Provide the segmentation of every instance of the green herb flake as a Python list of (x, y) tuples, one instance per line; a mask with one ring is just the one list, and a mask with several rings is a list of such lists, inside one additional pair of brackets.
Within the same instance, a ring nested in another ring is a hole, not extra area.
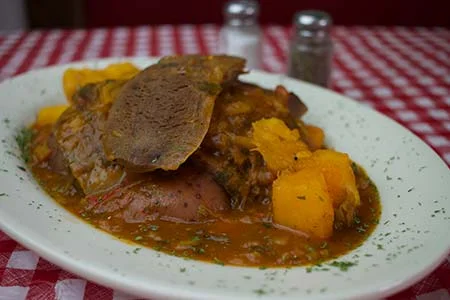
[(7, 196), (9, 196), (5, 193), (0, 193), (0, 197)]
[(138, 254), (138, 252), (142, 249), (140, 248), (135, 248), (133, 251), (134, 254)]
[(273, 228), (273, 227), (272, 223), (266, 222), (261, 223), (263, 224), (263, 226), (269, 229)]
[(343, 261), (337, 262), (339, 261), (334, 261), (328, 265), (339, 268), (342, 271), (346, 271), (351, 267), (357, 265), (357, 263), (355, 262)]
[(180, 268), (180, 272), (183, 273), (186, 271), (186, 268)]
[(32, 140), (34, 135), (34, 131), (30, 128), (22, 128), (15, 138), (17, 144), (21, 152), (21, 156), (25, 163), (28, 163), (30, 160), (30, 144)]
[(133, 239), (136, 241), (140, 241), (143, 240), (143, 237), (141, 236), (137, 236)]
[(297, 196), (297, 199), (302, 200), (306, 200), (306, 196), (300, 195), (302, 196)]
[(377, 249), (380, 250), (384, 250), (383, 245), (379, 244), (377, 244)]
[(197, 236), (192, 237), (191, 240), (193, 242), (197, 242), (201, 240), (201, 238), (200, 237), (196, 235)]
[(198, 87), (200, 90), (205, 92), (209, 94), (210, 95), (214, 95), (218, 94), (221, 90), (221, 86), (218, 84), (210, 82), (203, 82), (199, 84)]
[(365, 233), (366, 231), (363, 226), (358, 226), (356, 229), (357, 232), (360, 233)]
[(261, 289), (258, 289), (254, 290), (254, 293), (260, 296), (267, 294), (267, 292), (265, 290)]
[(216, 257), (213, 258), (214, 263), (218, 264), (222, 266), (224, 266), (224, 262), (219, 259)]

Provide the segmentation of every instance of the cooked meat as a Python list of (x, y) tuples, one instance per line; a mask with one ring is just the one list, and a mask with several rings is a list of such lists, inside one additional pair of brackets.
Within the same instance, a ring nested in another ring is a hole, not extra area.
[(184, 166), (177, 171), (167, 173), (159, 172), (153, 174), (146, 174), (141, 179), (117, 189), (105, 196), (88, 199), (89, 203), (85, 211), (92, 215), (107, 214), (113, 218), (118, 218), (128, 223), (135, 223), (159, 219), (180, 222), (204, 222), (215, 218), (215, 213), (229, 209), (229, 202), (226, 194), (210, 175), (195, 168)]
[(197, 149), (203, 140), (209, 127), (215, 100), (222, 88), (223, 83), (234, 78), (241, 73), (244, 66), (244, 60), (239, 58), (224, 56), (195, 56), (170, 57), (162, 59), (158, 64), (151, 66), (140, 73), (126, 84), (112, 105), (106, 124), (103, 139), (104, 148), (108, 159), (116, 161), (135, 172), (148, 172), (156, 169), (175, 170)]
[[(193, 159), (198, 165), (206, 167), (231, 196), (231, 203), (234, 208), (243, 208), (247, 199), (269, 203), (271, 196), (271, 183), (277, 177), (268, 170), (261, 155), (257, 151), (252, 151), (255, 147), (251, 141), (252, 123), (263, 118), (275, 117), (281, 119), (291, 128), (298, 128), (300, 133), (304, 132), (304, 126), (300, 118), (306, 111), (306, 106), (296, 96), (280, 86), (273, 91), (266, 90), (257, 86), (236, 81), (221, 93), (216, 102), (210, 127), (200, 149), (193, 155)], [(293, 114), (289, 111), (288, 107), (293, 109)]]
[(81, 188), (86, 195), (98, 194), (106, 191), (120, 183), (125, 174), (123, 167), (106, 159), (101, 141), (101, 136), (103, 135), (104, 125), (110, 105), (109, 103), (102, 103), (99, 94), (99, 90), (102, 84), (86, 86), (74, 96), (75, 104), (69, 107), (61, 116), (55, 126), (54, 131), (58, 149), (55, 161), (59, 169), (61, 166), (61, 153), (73, 176), (74, 176)]

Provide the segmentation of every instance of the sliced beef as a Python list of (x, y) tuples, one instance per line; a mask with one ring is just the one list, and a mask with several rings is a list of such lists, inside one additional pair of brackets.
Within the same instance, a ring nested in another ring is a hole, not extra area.
[(167, 173), (159, 172), (152, 174), (146, 174), (139, 179), (125, 185), (104, 196), (88, 198), (88, 205), (85, 211), (92, 215), (100, 214), (123, 220), (128, 223), (135, 223), (159, 219), (178, 222), (203, 222), (215, 219), (215, 213), (229, 209), (228, 197), (221, 187), (216, 183), (210, 175), (196, 168), (184, 166), (177, 171)]
[(106, 159), (101, 141), (101, 137), (103, 134), (107, 113), (111, 103), (102, 103), (99, 98), (99, 90), (103, 83), (84, 87), (74, 98), (75, 104), (71, 106), (64, 112), (55, 125), (54, 132), (55, 139), (58, 147), (57, 155), (54, 161), (57, 166), (61, 168), (62, 157), (81, 188), (86, 195), (98, 194), (106, 191), (119, 184), (125, 175), (123, 167)]
[(109, 160), (116, 161), (123, 165), (128, 169), (135, 172), (146, 172), (158, 169), (169, 170), (176, 170), (201, 144), (209, 127), (215, 100), (222, 88), (222, 84), (226, 81), (231, 80), (241, 73), (245, 63), (243, 59), (226, 56), (194, 56), (168, 57), (144, 70), (126, 84), (111, 107), (105, 127), (105, 133), (103, 137), (104, 149)]

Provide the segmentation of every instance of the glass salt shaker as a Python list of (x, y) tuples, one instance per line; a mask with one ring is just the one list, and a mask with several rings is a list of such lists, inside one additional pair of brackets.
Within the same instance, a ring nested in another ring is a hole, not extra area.
[(261, 30), (258, 23), (259, 9), (258, 1), (250, 0), (233, 0), (226, 3), (224, 7), (224, 15), (225, 23), (221, 30), (220, 36), (219, 49), (221, 53), (243, 57), (247, 60), (246, 68), (253, 69), (258, 69), (261, 65)]
[(293, 22), (294, 32), (290, 47), (290, 53), (288, 67), (288, 75), (292, 77), (325, 87), (328, 87), (330, 79), (333, 47), (330, 32), (332, 21), (331, 17), (323, 11), (308, 10), (298, 12), (294, 17)]

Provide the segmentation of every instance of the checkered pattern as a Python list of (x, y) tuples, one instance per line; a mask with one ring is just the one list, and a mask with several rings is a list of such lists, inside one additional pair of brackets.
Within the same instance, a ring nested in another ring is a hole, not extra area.
[[(446, 29), (363, 27), (336, 27), (333, 33), (335, 41), (335, 54), (332, 88), (378, 110), (406, 126), (431, 146), (446, 162), (450, 165), (450, 31)], [(20, 32), (0, 36), (0, 81), (28, 70), (72, 61), (115, 56), (157, 56), (178, 53), (216, 53), (219, 28), (212, 25), (190, 26), (168, 26), (65, 31), (61, 30)], [(131, 299), (131, 297), (87, 281), (62, 270), (19, 245), (0, 231), (0, 299)], [(450, 299), (450, 257), (424, 280), (389, 299), (416, 299), (421, 300)], [(289, 36), (289, 28), (272, 26), (265, 28), (265, 41), (263, 49), (264, 67), (267, 71), (285, 73)]]

